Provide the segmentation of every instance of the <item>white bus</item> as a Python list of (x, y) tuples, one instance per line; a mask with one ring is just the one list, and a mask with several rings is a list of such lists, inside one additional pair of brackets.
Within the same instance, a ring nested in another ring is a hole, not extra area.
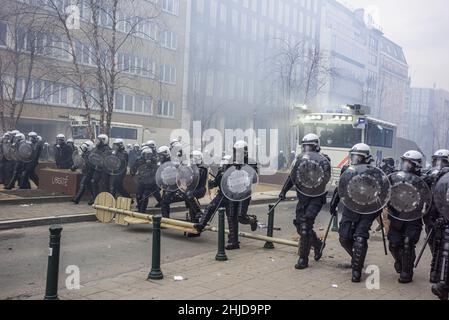
[(300, 115), (294, 126), (295, 131), (297, 132), (298, 146), (297, 154), (301, 153), (301, 149), (300, 142), (303, 136), (309, 133), (314, 133), (320, 136), (320, 140), (323, 153), (327, 154), (331, 159), (333, 174), (333, 185), (337, 187), (341, 170), (343, 166), (349, 163), (349, 151), (356, 143), (365, 143), (370, 146), (376, 165), (380, 165), (383, 158), (394, 158), (397, 162), (399, 157), (406, 151), (399, 151), (397, 144), (397, 126), (393, 124), (364, 115), (348, 112), (350, 113), (321, 113)]
[[(145, 141), (144, 132), (143, 126), (139, 125), (112, 122), (111, 125), (110, 140), (118, 138), (124, 139), (125, 145), (130, 144), (134, 145), (135, 143), (141, 144)], [(79, 145), (86, 140), (89, 139), (87, 132), (87, 122), (85, 117), (80, 117), (70, 117), (70, 122), (72, 137), (76, 145)], [(95, 119), (91, 121), (94, 129), (94, 139), (100, 134), (100, 128), (99, 121)]]

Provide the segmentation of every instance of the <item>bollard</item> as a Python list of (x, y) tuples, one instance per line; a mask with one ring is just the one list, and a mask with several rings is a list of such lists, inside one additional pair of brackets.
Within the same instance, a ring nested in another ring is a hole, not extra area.
[[(274, 205), (269, 205), (268, 221), (267, 232), (267, 237), (273, 237), (274, 223)], [(275, 249), (273, 242), (269, 242), (267, 241), (264, 246), (264, 249)]]
[(227, 261), (228, 259), (225, 250), (225, 209), (221, 208), (220, 210), (219, 208), (218, 239), (218, 248), (217, 253), (215, 259), (217, 261)]
[(332, 227), (331, 231), (333, 232), (337, 232), (339, 231), (338, 220), (338, 212), (337, 212), (334, 217), (333, 220)]
[(59, 269), (60, 247), (60, 243), (61, 233), (63, 229), (62, 226), (52, 226), (49, 228), (50, 234), (48, 258), (47, 276), (46, 283), (46, 288), (44, 300), (58, 300), (58, 281)]
[(161, 233), (161, 223), (162, 215), (155, 215), (153, 218), (153, 229), (152, 252), (152, 268), (148, 276), (148, 280), (163, 280), (163, 274), (160, 268)]

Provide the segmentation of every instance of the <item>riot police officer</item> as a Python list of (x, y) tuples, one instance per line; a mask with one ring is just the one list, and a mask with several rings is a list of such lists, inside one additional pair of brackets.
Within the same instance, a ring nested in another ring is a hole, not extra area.
[[(439, 213), (433, 202), (430, 211), (424, 218), (425, 230), (427, 235), (430, 236), (429, 245), (432, 255), (430, 275), (430, 283), (438, 283), (439, 279), (439, 273), (440, 266), (439, 266), (443, 233), (445, 223), (443, 218), (442, 220)], [(426, 182), (433, 191), (435, 187), (442, 176), (449, 172), (449, 150), (441, 149), (443, 150), (437, 150), (432, 157), (432, 168), (425, 173), (423, 177)]]
[(159, 165), (161, 165), (171, 160), (171, 156), (169, 147), (165, 146), (162, 146), (157, 149), (157, 153)]
[(6, 185), (10, 180), (11, 178), (11, 159), (8, 159), (9, 155), (8, 157), (9, 150), (11, 143), (11, 135), (9, 131), (4, 133), (0, 142), (0, 149), (1, 147), (0, 154), (1, 154), (0, 161), (0, 184)]
[(125, 149), (125, 145), (123, 139), (115, 139), (113, 143), (113, 149), (112, 154), (120, 160), (120, 168), (116, 174), (110, 176), (110, 193), (115, 197), (120, 196), (128, 198), (131, 198), (130, 194), (125, 190), (124, 185), (124, 180), (126, 176), (127, 172), (128, 160), (128, 154)]
[[(91, 194), (91, 198), (88, 204), (92, 204), (94, 200), (94, 195), (91, 183), (92, 178), (94, 171), (92, 167), (89, 163), (89, 153), (93, 150), (95, 146), (93, 142), (88, 140), (81, 144), (80, 149), (81, 154), (80, 155), (83, 161), (81, 169), (82, 171), (82, 176), (79, 188), (77, 193), (75, 197), (72, 201), (76, 204), (78, 204), (82, 198), (88, 188)], [(71, 170), (74, 171), (80, 168), (75, 163)]]
[[(404, 284), (409, 283), (413, 281), (413, 272), (416, 255), (415, 249), (420, 237), (422, 230), (422, 210), (429, 210), (425, 208), (412, 208), (406, 212), (409, 215), (401, 217), (403, 213), (398, 211), (403, 208), (397, 208), (398, 205), (419, 205), (421, 202), (416, 201), (415, 204), (403, 204), (391, 205), (391, 200), (388, 208), (389, 214), (390, 225), (388, 233), (389, 249), (395, 261), (394, 266), (397, 273), (400, 274), (398, 281)], [(401, 172), (390, 175), (390, 181), (393, 186), (393, 194), (402, 190), (395, 190), (397, 179), (399, 187), (405, 185), (403, 179), (407, 179), (408, 185), (412, 185), (418, 192), (417, 187), (413, 183), (414, 176), (421, 176), (421, 172), (423, 160), (423, 156), (420, 152), (412, 150), (405, 153), (401, 158), (402, 162), (401, 167)], [(419, 182), (421, 181), (426, 187), (428, 191), (427, 195), (429, 200), (429, 206), (431, 201), (430, 189), (425, 184), (423, 180), (414, 178)], [(418, 216), (412, 216), (413, 211), (418, 211)], [(424, 198), (424, 193), (420, 198)]]
[[(226, 214), (229, 228), (228, 241), (226, 248), (226, 250), (233, 250), (240, 249), (240, 245), (238, 233), (239, 233), (239, 223), (246, 225), (250, 225), (252, 231), (257, 230), (258, 224), (257, 216), (252, 215), (248, 215), (248, 211), (251, 200), (251, 196), (247, 199), (242, 201), (234, 201), (230, 199), (227, 199), (226, 204)], [(244, 141), (238, 141), (234, 144), (233, 151), (233, 161), (227, 168), (235, 167), (239, 169), (246, 165), (248, 165), (254, 170), (257, 175), (258, 171), (258, 167), (256, 162), (249, 158), (248, 144)]]
[(208, 178), (208, 169), (204, 166), (203, 161), (203, 155), (200, 151), (196, 150), (192, 152), (191, 159), (191, 164), (198, 168), (199, 175), (198, 184), (191, 190), (187, 190), (186, 195), (186, 203), (189, 210), (190, 221), (197, 223), (202, 215), (199, 199), (205, 198), (206, 190), (206, 186)]
[(18, 150), (21, 143), (25, 141), (25, 136), (24, 134), (17, 131), (19, 133), (15, 133), (14, 130), (12, 133), (14, 137), (13, 138), (13, 142), (11, 146), (11, 147), (14, 151), (13, 152), (14, 156), (12, 168), (12, 173), (11, 177), (9, 181), (5, 186), (5, 190), (10, 190), (16, 187), (16, 183), (21, 181), (20, 180), (20, 176), (24, 170), (24, 163), (18, 159)]
[(158, 161), (157, 154), (150, 148), (148, 147), (143, 149), (139, 158), (131, 169), (131, 175), (134, 176), (137, 174), (137, 186), (136, 199), (138, 212), (145, 213), (147, 208), (150, 196), (152, 196), (157, 200), (158, 204), (161, 202), (161, 197), (159, 188), (156, 183), (155, 177), (158, 166)]
[(395, 171), (395, 162), (393, 158), (383, 158), (382, 161), (380, 168), (383, 171), (388, 175), (389, 175)]
[[(339, 239), (342, 246), (352, 258), (352, 282), (357, 283), (361, 281), (362, 272), (368, 248), (369, 232), (374, 221), (380, 215), (381, 211), (370, 214), (360, 214), (351, 210), (345, 206), (344, 207), (339, 229)], [(360, 165), (368, 165), (374, 162), (369, 146), (365, 144), (356, 144), (350, 151), (350, 158), (351, 166), (356, 167)], [(334, 193), (331, 203), (331, 214), (335, 216), (340, 199), (338, 188)], [(342, 176), (346, 172), (349, 166), (344, 166), (341, 172)]]
[[(315, 221), (322, 208), (326, 203), (326, 199), (327, 193), (314, 197), (305, 195), (297, 191), (298, 204), (296, 210), (296, 218), (293, 222), (296, 227), (297, 232), (300, 236), (299, 253), (299, 258), (298, 262), (295, 266), (295, 268), (300, 270), (308, 268), (310, 250), (313, 246), (315, 254), (314, 257), (317, 262), (321, 258), (320, 251), (321, 253), (322, 242), (318, 237), (313, 228), (315, 223)], [(314, 134), (307, 134), (302, 141), (302, 153), (320, 153), (321, 151), (319, 137)], [(295, 185), (292, 178), (295, 175), (296, 165), (293, 165), (292, 171), (288, 179), (285, 183), (279, 196), (280, 200), (285, 200), (287, 192)], [(323, 155), (328, 162), (327, 164), (330, 170), (330, 157)]]
[[(101, 191), (105, 191), (109, 189), (109, 176), (103, 166), (95, 168), (91, 181), (91, 184), (94, 195), (95, 199)], [(94, 149), (91, 153), (96, 153), (101, 156), (104, 157), (112, 151), (109, 145), (109, 137), (104, 134), (100, 134), (97, 138), (96, 144)]]
[(58, 169), (70, 169), (73, 165), (72, 154), (73, 156), (73, 149), (66, 143), (66, 139), (64, 135), (62, 134), (58, 134), (56, 138), (56, 143), (54, 147), (55, 153), (55, 159), (56, 165)]
[(131, 170), (134, 166), (137, 160), (140, 158), (141, 154), (140, 146), (137, 144), (135, 144), (131, 150), (129, 152), (129, 160), (128, 165), (130, 169)]
[(32, 148), (32, 152), (31, 159), (24, 164), (24, 169), (21, 175), (20, 180), (20, 189), (31, 189), (31, 184), (30, 186), (29, 180), (33, 181), (33, 182), (38, 188), (39, 184), (39, 178), (35, 171), (38, 165), (40, 156), (42, 151), (42, 143), (39, 141), (37, 133), (33, 132), (28, 133), (29, 142)]
[(217, 194), (207, 206), (204, 212), (201, 216), (198, 223), (195, 224), (194, 227), (197, 231), (201, 233), (213, 217), (216, 212), (219, 208), (226, 208), (227, 202), (227, 198), (223, 194), (221, 190), (221, 180), (225, 171), (230, 163), (232, 157), (230, 156), (224, 155), (221, 162), (216, 175), (212, 179), (208, 181), (208, 186), (209, 190), (216, 188), (218, 188)]

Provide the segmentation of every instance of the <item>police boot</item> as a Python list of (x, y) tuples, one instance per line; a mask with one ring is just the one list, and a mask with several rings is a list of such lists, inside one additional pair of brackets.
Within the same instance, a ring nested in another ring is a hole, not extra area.
[(194, 228), (199, 232), (201, 233), (207, 225), (215, 211), (214, 207), (208, 206), (205, 210), (204, 214), (202, 214), (199, 220), (199, 222), (194, 224)]
[(445, 301), (449, 300), (449, 287), (444, 283), (437, 283), (439, 284), (434, 284), (431, 289), (433, 294), (437, 296), (440, 300)]
[(399, 274), (401, 273), (402, 269), (402, 251), (400, 247), (394, 246), (391, 243), (389, 246), (389, 249), (395, 261), (394, 265), (395, 271)]
[(314, 250), (314, 257), (315, 261), (319, 261), (321, 259), (322, 255), (321, 250), (323, 245), (323, 241), (320, 240), (317, 235), (315, 231), (312, 230), (311, 237), (312, 235), (312, 246)]
[(357, 283), (361, 282), (362, 273), (367, 252), (368, 248), (367, 241), (365, 238), (359, 237), (355, 240), (353, 248), (352, 269), (352, 282)]
[(299, 257), (300, 255), (298, 262), (295, 266), (296, 269), (301, 270), (308, 268), (310, 250), (312, 244), (311, 237), (310, 233), (305, 224), (301, 224), (301, 230), (299, 244)]
[(228, 239), (228, 243), (226, 247), (226, 250), (233, 250), (240, 249), (238, 238), (238, 222), (239, 224), (237, 217), (233, 215), (230, 215), (226, 218), (228, 218), (229, 232)]
[(414, 248), (410, 243), (408, 239), (406, 239), (404, 246), (402, 257), (402, 268), (398, 282), (404, 284), (410, 283), (413, 281), (413, 277), (414, 261), (416, 257), (415, 249)]
[(250, 225), (251, 229), (252, 232), (256, 231), (258, 227), (258, 223), (257, 216), (253, 215), (247, 215), (247, 214), (243, 216), (239, 216), (239, 222), (244, 225)]
[(430, 283), (435, 284), (439, 283), (439, 271), (440, 249), (440, 241), (439, 241), (435, 239), (433, 244), (432, 247), (432, 257), (430, 269)]
[(350, 239), (346, 239), (341, 237), (339, 239), (340, 243), (345, 250), (351, 257), (351, 259), (353, 255), (353, 251), (354, 241)]

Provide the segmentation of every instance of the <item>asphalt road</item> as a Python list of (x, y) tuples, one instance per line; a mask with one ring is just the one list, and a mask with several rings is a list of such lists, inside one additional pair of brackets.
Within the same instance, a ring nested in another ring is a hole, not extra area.
[[(147, 225), (125, 227), (112, 224), (102, 224), (95, 222), (90, 223), (68, 224), (63, 226), (60, 268), (60, 287), (65, 286), (65, 271), (67, 266), (72, 265), (78, 266), (80, 270), (81, 285), (89, 281), (103, 279), (123, 273), (151, 267), (151, 226)], [(19, 299), (41, 294), (44, 295), (48, 248), (48, 227), (36, 227), (34, 228), (10, 230), (0, 232), (0, 299)], [(162, 263), (170, 262), (208, 252), (214, 253), (217, 246), (216, 233), (205, 232), (200, 238), (185, 238), (182, 233), (165, 229), (162, 233)], [(275, 222), (275, 227), (280, 227), (281, 231), (275, 231), (275, 236), (292, 240), (296, 232), (292, 224), (296, 202), (287, 202), (279, 205), (276, 211)], [(268, 205), (252, 206), (249, 214), (256, 214), (262, 224), (267, 222)], [(317, 221), (316, 228), (324, 228), (329, 220), (328, 209), (324, 208)], [(250, 232), (249, 227), (242, 226), (241, 231)], [(182, 214), (174, 214), (174, 218), (183, 218)], [(256, 232), (266, 235), (266, 230), (262, 229)], [(250, 240), (241, 239), (243, 246), (245, 241)]]

